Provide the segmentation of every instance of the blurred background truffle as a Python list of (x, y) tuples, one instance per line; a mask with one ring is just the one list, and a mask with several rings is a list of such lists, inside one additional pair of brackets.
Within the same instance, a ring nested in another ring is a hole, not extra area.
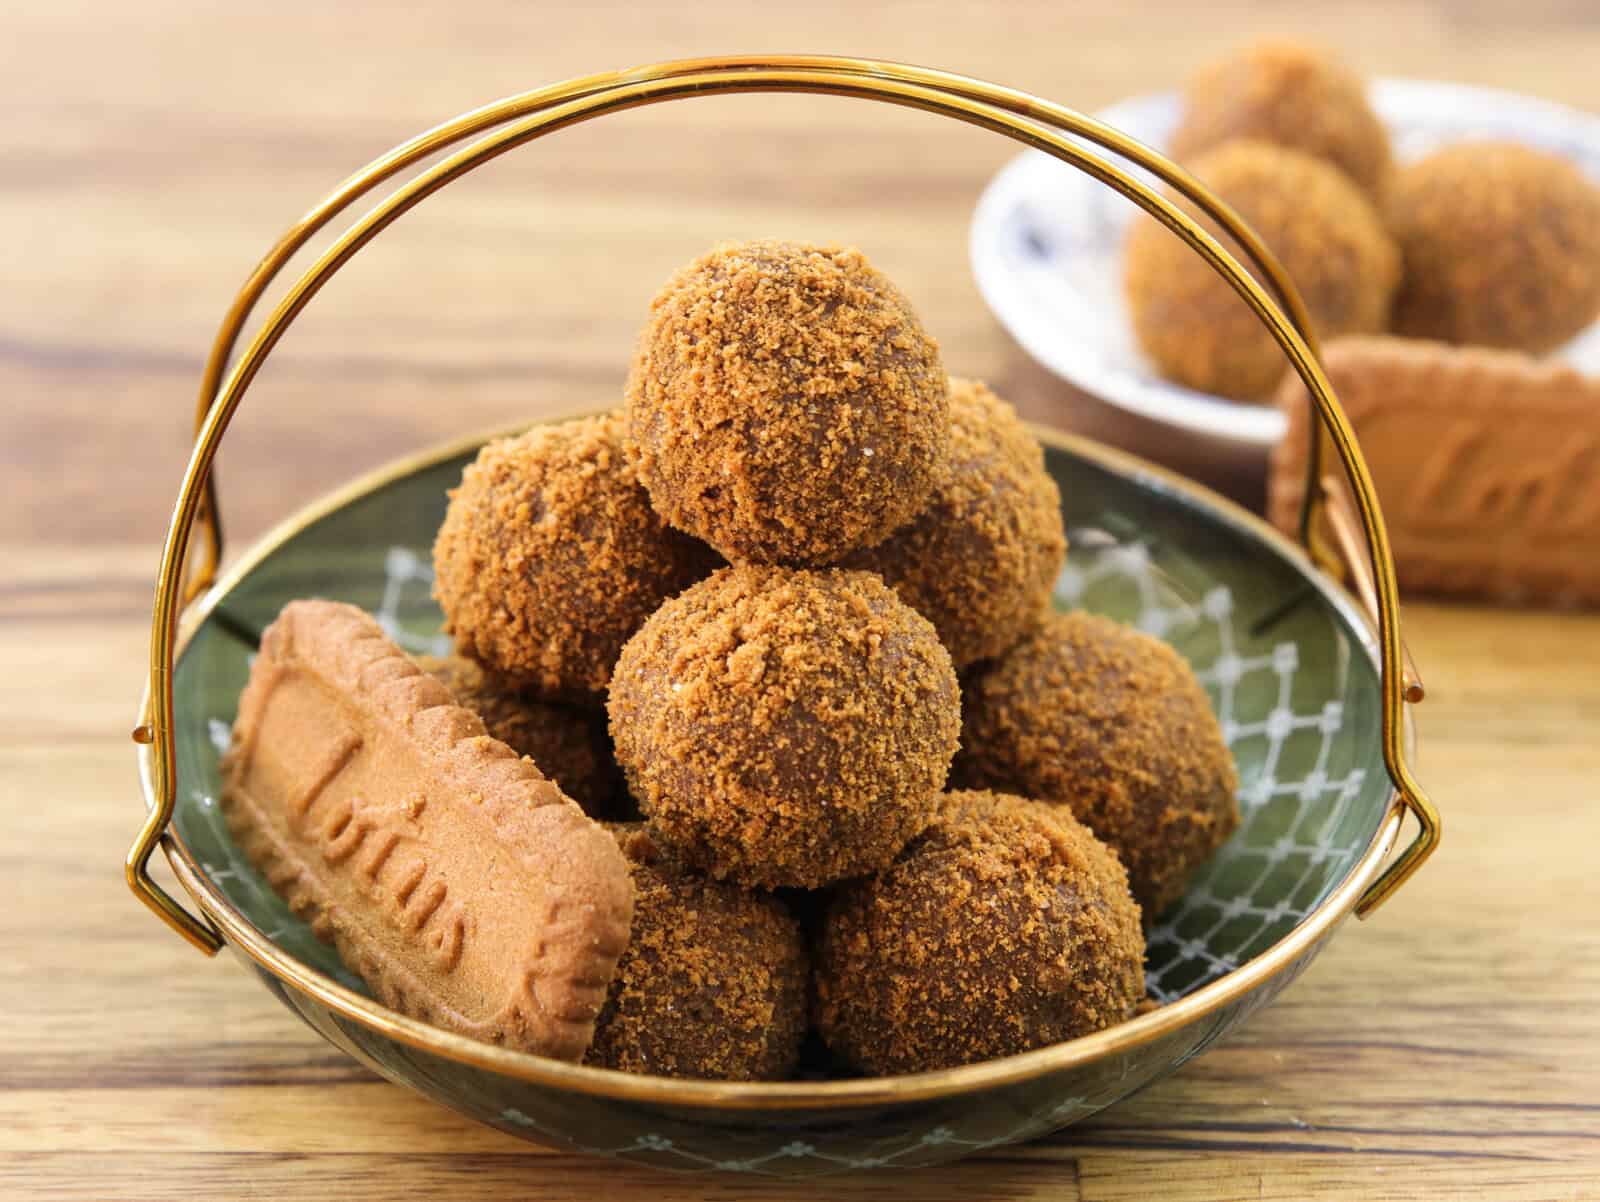
[(725, 243), (678, 272), (654, 300), (627, 385), (628, 447), (657, 511), (672, 525), (701, 537), (733, 561), (826, 564), (860, 546), (878, 542), (924, 507), (942, 469), (949, 439), (947, 380), (937, 347), (900, 291), (856, 250), (779, 241)]
[[(1241, 141), (1226, 144), (1187, 164), (1192, 172), (1238, 211), (1280, 261), (1302, 296), (1319, 337), (1380, 331), (1386, 326), (1399, 276), (1399, 255), (1376, 210), (1343, 173), (1320, 160), (1269, 143)], [(1268, 330), (1220, 275), (1155, 219), (1142, 213), (1130, 230), (1125, 259), (1125, 285), (1132, 323), (1140, 345), (1171, 379), (1198, 390), (1245, 401), (1262, 400), (1284, 375), (1289, 361)], [(1226, 239), (1223, 243), (1243, 261), (1243, 252)], [(1219, 230), (1209, 219), (1203, 223), (1214, 236)]]
[(1353, 183), (1372, 196), (1380, 196), (1391, 165), (1390, 138), (1367, 98), (1365, 82), (1341, 60), (1324, 49), (1287, 39), (1276, 38), (1254, 41), (1196, 71), (1185, 89), (1183, 117), (1171, 140), (1172, 155), (1182, 164), (1226, 142), (1242, 139), (1268, 142), (1323, 160), (1340, 169)]
[(1537, 352), (1547, 351), (1571, 339), (1600, 315), (1600, 188), (1562, 157), (1510, 142), (1463, 142), (1444, 148), (1395, 173), (1386, 215), (1403, 257), (1404, 279), (1395, 305), (1395, 330), (1409, 336)]

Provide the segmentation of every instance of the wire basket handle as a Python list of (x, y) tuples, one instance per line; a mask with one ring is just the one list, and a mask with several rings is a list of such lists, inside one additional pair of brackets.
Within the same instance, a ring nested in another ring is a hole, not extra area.
[[(216, 929), (193, 915), (148, 876), (148, 858), (165, 837), (176, 799), (172, 674), (179, 616), (185, 604), (210, 584), (222, 557), (223, 539), (212, 464), (228, 425), (261, 366), (288, 328), (330, 278), (400, 216), (462, 175), (529, 141), (610, 113), (691, 96), (757, 92), (819, 93), (875, 100), (943, 115), (998, 133), (1070, 164), (1127, 197), (1170, 229), (1220, 273), (1271, 332), (1307, 387), (1316, 414), (1351, 484), (1368, 556), (1345, 555), (1361, 581), (1368, 561), (1382, 672), (1382, 740), (1385, 763), (1399, 798), (1419, 820), (1419, 834), (1362, 896), (1355, 909), (1363, 915), (1375, 909), (1419, 867), (1439, 842), (1439, 816), (1408, 771), (1403, 746), (1403, 704), (1415, 685), (1408, 677), (1398, 626), (1398, 595), (1390, 546), (1373, 485), (1355, 437), (1318, 362), (1308, 315), (1281, 266), (1239, 216), (1195, 179), (1153, 150), (1092, 118), (1014, 90), (935, 70), (872, 60), (819, 55), (694, 59), (578, 79), (490, 104), (407, 141), (350, 177), (292, 227), (254, 270), (227, 313), (206, 365), (199, 399), (196, 438), (163, 550), (154, 603), (147, 711), (133, 738), (150, 746), (155, 803), (126, 859), (126, 877), (135, 894), (183, 936), (208, 953), (222, 946)], [(246, 319), (273, 279), (314, 234), (369, 189), (434, 153), (497, 126), (502, 126), (414, 177), (350, 226), (295, 282), (223, 378)], [(1193, 217), (1136, 177), (1081, 144), (1079, 138), (1105, 148), (1164, 180), (1225, 230), (1270, 282), (1280, 304)], [(1315, 562), (1337, 571), (1340, 559), (1317, 540), (1326, 494), (1320, 466), (1321, 439), (1313, 438), (1299, 534)], [(203, 558), (191, 574), (187, 568), (195, 524), (203, 534)]]

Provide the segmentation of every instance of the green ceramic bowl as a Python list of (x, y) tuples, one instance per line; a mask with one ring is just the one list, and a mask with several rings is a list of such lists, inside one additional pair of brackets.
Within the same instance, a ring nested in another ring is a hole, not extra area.
[(385, 469), (299, 514), (256, 546), (195, 608), (175, 674), (178, 800), (169, 848), (176, 871), (201, 908), (271, 991), (326, 1039), (385, 1076), (489, 1125), (530, 1140), (668, 1168), (795, 1176), (929, 1164), (1049, 1133), (1090, 1115), (1169, 1073), (1237, 1026), (1296, 977), (1349, 912), (1394, 845), (1402, 813), (1381, 758), (1378, 655), (1368, 625), (1348, 596), (1320, 576), (1296, 548), (1230, 502), (1129, 457), (1040, 429), (1073, 546), (1057, 588), (1058, 605), (1105, 612), (1167, 639), (1191, 661), (1211, 695), (1239, 768), (1242, 827), (1150, 933), (1147, 979), (1163, 1007), (1108, 1031), (1038, 1051), (959, 1069), (897, 1078), (820, 1080), (756, 1085), (677, 1081), (567, 1065), (477, 1043), (387, 1011), (266, 885), (232, 843), (216, 807), (219, 760), (253, 651), (249, 641), (289, 599), (323, 595), (371, 609), (406, 648), (441, 651), (440, 615), (430, 596), (429, 549), (451, 487), (481, 439)]

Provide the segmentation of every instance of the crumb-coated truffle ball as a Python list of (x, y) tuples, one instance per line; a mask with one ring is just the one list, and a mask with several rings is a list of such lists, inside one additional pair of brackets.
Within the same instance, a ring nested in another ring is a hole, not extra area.
[(948, 472), (924, 511), (877, 546), (856, 552), (844, 561), (845, 566), (875, 571), (909, 604), (932, 622), (958, 670), (1004, 651), (1034, 624), (1046, 607), (1067, 550), (1057, 486), (1045, 469), (1042, 449), (1018, 418), (1013, 408), (978, 381), (950, 380), (952, 438)]
[(603, 717), (593, 712), (539, 701), (512, 690), (484, 671), (480, 665), (462, 656), (438, 657), (418, 656), (417, 665), (447, 686), (461, 704), (479, 714), (489, 733), (521, 755), (530, 757), (539, 769), (592, 816), (605, 817), (619, 782)]
[(871, 573), (747, 565), (722, 570), (662, 606), (624, 647), (610, 690), (609, 711), (617, 758), (650, 826), (694, 865), (748, 885), (814, 888), (882, 866), (927, 823), (959, 738), (959, 687), (951, 661), (931, 625)]
[(923, 508), (944, 462), (949, 431), (946, 377), (938, 351), (904, 296), (856, 250), (774, 241), (723, 244), (679, 272), (653, 301), (627, 386), (628, 446), (657, 511), (673, 525), (705, 540), (733, 561), (827, 564), (854, 548), (880, 540)]
[(1600, 316), (1600, 187), (1564, 158), (1514, 143), (1474, 142), (1451, 145), (1396, 173), (1386, 215), (1403, 257), (1404, 277), (1395, 306), (1394, 329), (1401, 335), (1538, 352), (1563, 344)]
[(1139, 908), (1129, 893), (1125, 869), (1109, 849), (1060, 807), (988, 791), (945, 794), (933, 822), (886, 869), (840, 888), (825, 920), (814, 976), (818, 1027), (833, 1051), (869, 1072), (888, 1075), (946, 1068), (1026, 1051), (1085, 1035), (1130, 1018), (1144, 993), (1144, 945)]
[(629, 863), (635, 898), (630, 939), (611, 982), (586, 1059), (589, 1065), (651, 1075), (754, 1081), (783, 1079), (793, 1072), (807, 1025), (808, 959), (799, 925), (776, 898), (705, 877), (666, 851), (638, 824), (611, 827)]
[(622, 418), (614, 413), (567, 423), (537, 426), (523, 435), (486, 444), (454, 490), (434, 546), (435, 592), (458, 648), (515, 687), (549, 699), (600, 704), (621, 646), (662, 601), (710, 572), (717, 559), (705, 546), (666, 526), (653, 509), (622, 449)]
[(1172, 155), (1182, 163), (1228, 141), (1248, 139), (1280, 145), (1331, 163), (1369, 194), (1379, 195), (1392, 163), (1388, 134), (1369, 102), (1364, 81), (1344, 63), (1325, 50), (1288, 40), (1268, 39), (1252, 43), (1197, 71), (1185, 90), (1183, 116), (1171, 142)]
[[(1323, 338), (1380, 331), (1386, 325), (1399, 276), (1399, 255), (1372, 204), (1338, 169), (1302, 154), (1265, 143), (1235, 141), (1191, 163), (1191, 170), (1236, 210), (1278, 258), (1304, 300), (1316, 333)], [(1133, 327), (1141, 346), (1167, 377), (1192, 388), (1239, 400), (1258, 400), (1271, 391), (1287, 370), (1287, 358), (1266, 327), (1217, 272), (1151, 216), (1141, 215), (1132, 225), (1126, 249), (1125, 286)], [(1224, 243), (1247, 268), (1243, 250), (1225, 238)], [(1208, 218), (1203, 224), (1216, 236), (1221, 232)]]
[(1236, 769), (1207, 696), (1186, 661), (1165, 642), (1103, 617), (1076, 612), (1053, 615), (1033, 634), (966, 682), (962, 747), (953, 775), (961, 785), (993, 788), (1063, 804), (1121, 857), (1146, 918), (1154, 919), (1181, 895), (1192, 875), (1239, 824)]

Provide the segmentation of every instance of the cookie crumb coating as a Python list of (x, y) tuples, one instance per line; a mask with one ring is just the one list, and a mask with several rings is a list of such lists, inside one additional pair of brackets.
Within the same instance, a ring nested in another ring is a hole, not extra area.
[(1404, 280), (1395, 306), (1395, 331), (1406, 336), (1535, 352), (1550, 350), (1573, 338), (1600, 316), (1600, 187), (1564, 158), (1514, 143), (1468, 142), (1447, 147), (1396, 173), (1386, 215), (1404, 259)]
[(601, 704), (620, 647), (661, 602), (712, 571), (717, 559), (707, 548), (664, 524), (651, 507), (622, 449), (622, 416), (611, 413), (571, 422), (536, 426), (520, 436), (489, 443), (464, 471), (434, 545), (435, 593), (458, 649), (515, 687), (547, 699), (594, 706)]
[(417, 666), (444, 684), (461, 704), (479, 715), (490, 735), (529, 758), (591, 817), (605, 817), (619, 784), (620, 775), (613, 760), (603, 719), (595, 713), (540, 701), (515, 692), (484, 671), (480, 665), (461, 656), (438, 657), (417, 656)]
[(961, 786), (990, 788), (1061, 803), (1118, 854), (1127, 869), (1134, 896), (1152, 921), (1181, 895), (1191, 877), (1238, 826), (1237, 771), (1207, 696), (1186, 661), (1166, 643), (1101, 616), (1077, 612), (1055, 615), (995, 663), (967, 678), (962, 745), (952, 776)]
[(936, 342), (928, 336), (906, 298), (856, 250), (777, 241), (725, 243), (678, 272), (652, 303), (627, 386), (627, 446), (656, 509), (672, 525), (705, 540), (732, 561), (821, 565), (882, 539), (923, 508), (943, 466), (949, 438), (947, 382)]
[(1126, 873), (1114, 854), (1063, 808), (1019, 797), (979, 791), (945, 794), (933, 822), (882, 872), (841, 887), (828, 913), (814, 971), (818, 1027), (833, 1051), (870, 1073), (889, 1075), (947, 1068), (1018, 1053), (1089, 1034), (1130, 1018), (1144, 993), (1144, 942), (1139, 908), (1129, 893)]
[(1391, 171), (1392, 155), (1388, 134), (1369, 101), (1364, 81), (1342, 61), (1324, 49), (1283, 39), (1264, 39), (1246, 46), (1196, 72), (1185, 90), (1183, 118), (1172, 139), (1172, 155), (1182, 163), (1231, 140), (1248, 139), (1279, 145), (1331, 163), (1371, 197), (1380, 195)]
[(949, 468), (926, 510), (879, 545), (852, 554), (843, 565), (878, 572), (905, 602), (931, 621), (958, 669), (1001, 654), (1035, 624), (1048, 606), (1052, 588), (1067, 553), (1059, 490), (1045, 469), (1043, 451), (1008, 404), (979, 381), (950, 380), (951, 436)]
[(628, 861), (635, 892), (632, 932), (607, 994), (585, 1062), (594, 1066), (650, 1075), (743, 1081), (782, 1080), (794, 1072), (807, 1024), (809, 963), (799, 925), (776, 898), (705, 877), (662, 848), (639, 823), (610, 827)]
[(959, 739), (960, 701), (956, 673), (931, 624), (870, 573), (747, 565), (724, 569), (660, 607), (623, 649), (610, 690), (609, 713), (617, 758), (651, 828), (694, 866), (750, 886), (815, 888), (886, 864), (927, 823)]
[[(1279, 260), (1300, 293), (1320, 339), (1385, 329), (1400, 275), (1400, 256), (1373, 205), (1339, 170), (1321, 161), (1265, 142), (1231, 142), (1189, 164), (1193, 173), (1237, 211)], [(1140, 346), (1168, 378), (1193, 389), (1243, 401), (1261, 401), (1288, 371), (1288, 359), (1267, 328), (1225, 280), (1196, 253), (1152, 217), (1142, 214), (1132, 225), (1125, 250), (1124, 282), (1131, 320)], [(1207, 218), (1201, 224), (1248, 267), (1244, 251)], [(1179, 207), (1199, 218), (1194, 205), (1182, 200)]]

